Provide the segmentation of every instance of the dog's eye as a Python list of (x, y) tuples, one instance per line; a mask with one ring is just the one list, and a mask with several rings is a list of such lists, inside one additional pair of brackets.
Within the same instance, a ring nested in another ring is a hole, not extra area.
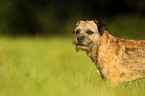
[(79, 34), (81, 32), (78, 30), (77, 29), (76, 34)]
[(89, 30), (85, 32), (89, 35), (92, 35), (94, 32), (90, 30)]

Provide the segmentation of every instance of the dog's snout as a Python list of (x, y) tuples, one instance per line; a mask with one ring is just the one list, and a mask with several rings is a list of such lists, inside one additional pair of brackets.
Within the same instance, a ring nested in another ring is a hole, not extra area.
[(85, 38), (85, 36), (82, 36), (77, 38), (78, 42), (80, 42), (84, 40)]

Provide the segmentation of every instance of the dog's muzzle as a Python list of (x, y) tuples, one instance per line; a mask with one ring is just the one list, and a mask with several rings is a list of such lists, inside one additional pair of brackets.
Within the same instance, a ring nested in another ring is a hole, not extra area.
[(79, 36), (81, 37), (76, 37), (74, 41), (73, 40), (73, 44), (81, 46), (85, 46), (82, 42), (84, 41), (85, 37), (86, 36)]
[(86, 50), (89, 45), (91, 42), (91, 40), (90, 39), (85, 37), (86, 36), (78, 36), (80, 37), (75, 37), (75, 40), (74, 38), (73, 44), (77, 45), (76, 46), (76, 50), (77, 52), (81, 49), (82, 50)]
[(85, 38), (85, 36), (81, 36), (77, 38), (78, 42), (82, 42)]

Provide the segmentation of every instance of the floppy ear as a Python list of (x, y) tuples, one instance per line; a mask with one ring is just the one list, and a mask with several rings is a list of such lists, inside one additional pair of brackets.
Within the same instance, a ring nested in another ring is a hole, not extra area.
[(80, 20), (76, 23), (75, 28), (80, 24), (81, 20)]
[(96, 20), (92, 20), (94, 21), (94, 24), (95, 22), (98, 28), (98, 30), (101, 36), (103, 35), (106, 23), (107, 22), (101, 22)]
[[(80, 24), (81, 20), (79, 20), (74, 27), (75, 28)], [(74, 31), (73, 32), (74, 34)]]
[(79, 20), (76, 24), (77, 27), (80, 23), (82, 21), (80, 20)]

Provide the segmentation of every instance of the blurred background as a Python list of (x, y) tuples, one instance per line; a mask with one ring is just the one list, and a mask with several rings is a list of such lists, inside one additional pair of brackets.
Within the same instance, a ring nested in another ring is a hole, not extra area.
[(106, 21), (107, 25), (106, 29), (112, 34), (118, 37), (124, 38), (137, 39), (144, 39), (145, 37), (145, 0), (85, 0), (87, 1), (81, 0), (0, 0), (0, 35), (3, 36), (11, 36), (15, 37), (20, 36), (40, 36), (44, 37), (60, 35), (61, 36), (71, 36), (74, 28), (74, 26), (78, 20), (82, 20), (95, 19), (102, 21)]
[(120, 85), (117, 87), (111, 87), (109, 82), (104, 82), (96, 72), (97, 68), (93, 64), (90, 58), (83, 52), (76, 53), (75, 47), (72, 43), (74, 37), (72, 33), (75, 25), (78, 20), (89, 20), (95, 19), (99, 21), (103, 21), (107, 22), (106, 29), (108, 32), (117, 37), (128, 39), (133, 39), (140, 40), (145, 39), (145, 0), (0, 0), (0, 96), (97, 96), (117, 96), (145, 96), (145, 79), (141, 79), (140, 81), (118, 84)]

